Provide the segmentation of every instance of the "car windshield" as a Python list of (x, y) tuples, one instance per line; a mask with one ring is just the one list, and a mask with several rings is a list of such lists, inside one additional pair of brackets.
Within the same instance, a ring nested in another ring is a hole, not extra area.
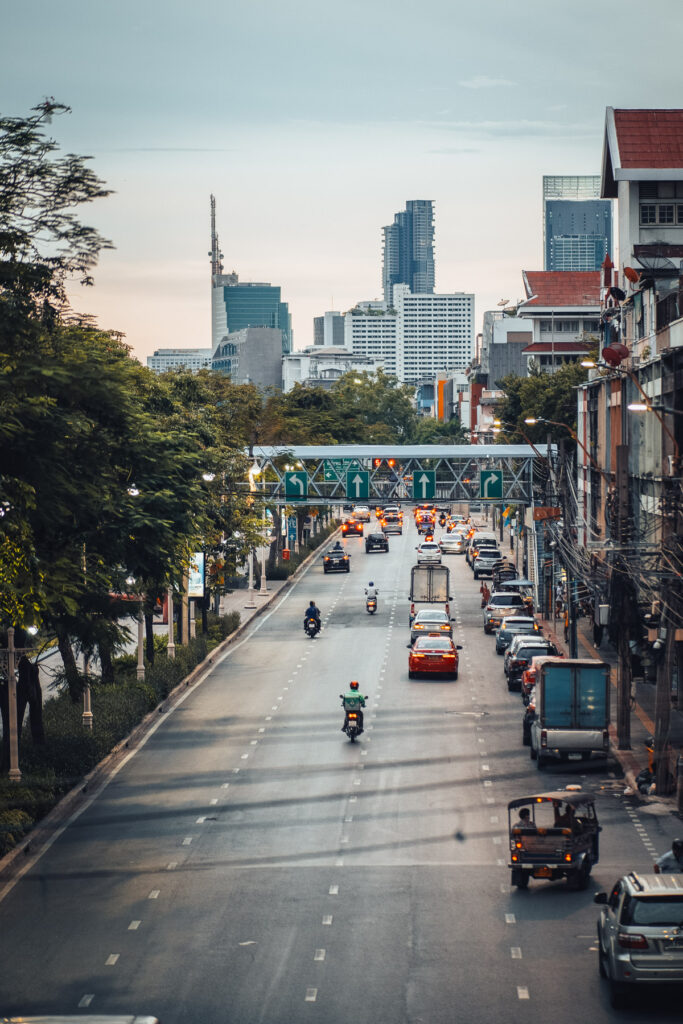
[(430, 551), (438, 549), (438, 544), (435, 542), (427, 542), (429, 543), (424, 543), (419, 547), (423, 551)]
[(519, 623), (509, 622), (503, 624), (503, 630), (509, 633), (527, 633), (535, 631), (535, 623)]
[(416, 621), (423, 622), (436, 622), (447, 621), (447, 617), (443, 611), (424, 611), (418, 613), (416, 617)]
[(627, 924), (645, 926), (656, 926), (660, 925), (673, 926), (680, 926), (683, 922), (683, 896), (665, 895), (661, 896), (641, 898), (637, 897), (625, 900), (621, 921), (622, 924)]
[(517, 648), (516, 657), (520, 659), (524, 659), (530, 661), (535, 656), (542, 656), (548, 653), (548, 647), (525, 647), (524, 646)]
[(438, 651), (450, 651), (454, 648), (452, 642), (438, 637), (422, 637), (415, 641), (415, 650), (426, 650), (426, 649)]
[(502, 594), (498, 595), (493, 595), (488, 604), (498, 607), (510, 607), (523, 606), (522, 598), (516, 594)]

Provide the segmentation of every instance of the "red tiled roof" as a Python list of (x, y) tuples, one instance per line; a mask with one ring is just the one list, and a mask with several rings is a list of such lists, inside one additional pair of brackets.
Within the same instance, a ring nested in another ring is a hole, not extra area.
[(558, 341), (554, 342), (546, 341), (535, 342), (527, 346), (523, 349), (523, 353), (531, 353), (582, 354), (586, 353), (590, 350), (591, 346), (583, 342), (577, 341)]
[(551, 307), (556, 308), (567, 307), (600, 306), (600, 271), (579, 272), (575, 271), (522, 271), (527, 297), (522, 306), (535, 307)]
[(683, 168), (683, 109), (614, 109), (614, 119), (619, 152), (611, 154), (615, 165), (624, 169), (647, 168)]

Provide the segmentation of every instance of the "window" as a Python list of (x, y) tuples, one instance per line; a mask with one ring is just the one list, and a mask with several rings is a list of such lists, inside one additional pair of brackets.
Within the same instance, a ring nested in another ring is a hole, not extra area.
[(656, 206), (653, 204), (644, 204), (640, 206), (641, 220), (641, 224), (652, 224), (656, 223)]
[(672, 203), (649, 203), (640, 205), (640, 225), (668, 224), (683, 223), (683, 206), (675, 205)]
[(671, 204), (661, 204), (658, 209), (659, 216), (657, 221), (660, 223), (674, 223), (674, 206)]

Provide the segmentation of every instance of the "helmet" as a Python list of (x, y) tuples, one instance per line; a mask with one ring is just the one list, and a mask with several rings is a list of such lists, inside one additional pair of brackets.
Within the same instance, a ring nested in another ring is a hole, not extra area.
[(370, 581), (368, 585), (371, 587), (374, 586), (374, 582), (372, 581)]
[(350, 682), (350, 688), (353, 690), (357, 690), (359, 686), (359, 685), (358, 681), (354, 680)]
[(683, 852), (683, 839), (675, 839), (672, 844), (672, 851), (675, 853), (679, 852)]

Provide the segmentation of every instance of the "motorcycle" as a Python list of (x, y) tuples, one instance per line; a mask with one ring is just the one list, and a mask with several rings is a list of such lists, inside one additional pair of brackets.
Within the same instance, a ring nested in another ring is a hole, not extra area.
[(370, 614), (374, 614), (377, 609), (377, 597), (368, 597), (366, 600), (366, 611)]
[(320, 624), (318, 620), (313, 617), (310, 617), (305, 620), (304, 629), (308, 636), (312, 639), (314, 638), (320, 630)]
[[(364, 730), (361, 726), (361, 721), (358, 710), (347, 710), (343, 730), (349, 738), (352, 743), (355, 742), (356, 737), (360, 735)], [(339, 694), (342, 701), (342, 707), (344, 707), (344, 694)], [(365, 696), (364, 700), (368, 700)]]

